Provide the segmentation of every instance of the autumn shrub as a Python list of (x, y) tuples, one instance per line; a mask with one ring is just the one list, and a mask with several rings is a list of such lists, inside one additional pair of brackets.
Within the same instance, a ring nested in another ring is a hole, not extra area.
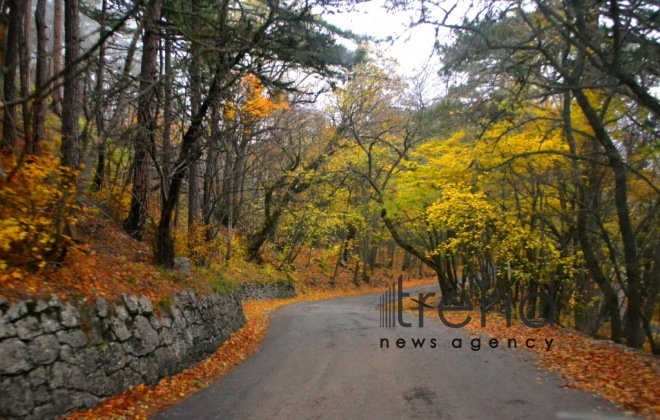
[(103, 211), (117, 220), (122, 220), (126, 218), (130, 207), (131, 195), (129, 191), (121, 185), (111, 184), (94, 193), (94, 200), (99, 204)]
[[(107, 162), (107, 167), (105, 171), (101, 190), (95, 187), (87, 193), (93, 194), (93, 199), (105, 213), (117, 220), (123, 220), (127, 217), (130, 207), (132, 197), (130, 186), (126, 185), (123, 179), (130, 170), (131, 161), (129, 157), (131, 154), (130, 149), (123, 147), (117, 147), (108, 151)], [(159, 200), (152, 199), (149, 203), (152, 205)]]
[(220, 270), (210, 269), (208, 274), (209, 282), (212, 288), (221, 295), (225, 295), (229, 293), (237, 291), (239, 287), (237, 281), (232, 279), (228, 278), (225, 272)]
[(199, 267), (204, 266), (209, 267), (214, 265), (233, 266), (237, 264), (240, 266), (247, 255), (246, 246), (237, 234), (232, 235), (231, 246), (231, 256), (230, 261), (226, 261), (227, 253), (227, 230), (222, 228), (213, 235), (211, 235), (212, 231), (218, 228), (217, 226), (205, 225), (199, 221), (191, 229), (186, 225), (178, 226), (175, 230), (175, 255), (188, 257), (194, 265)]
[(70, 243), (69, 229), (76, 221), (75, 187), (76, 171), (61, 166), (58, 158), (47, 155), (42, 157), (30, 156), (19, 162), (12, 156), (2, 156), (2, 162), (9, 175), (6, 179), (0, 181), (0, 274), (7, 275), (11, 270), (13, 277), (20, 277), (20, 269), (34, 269), (45, 266), (48, 261), (58, 261), (64, 257), (64, 252)]

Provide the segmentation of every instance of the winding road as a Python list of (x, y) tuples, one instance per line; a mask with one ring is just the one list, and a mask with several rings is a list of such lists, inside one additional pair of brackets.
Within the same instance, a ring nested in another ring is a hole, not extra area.
[[(577, 390), (564, 388), (557, 375), (537, 369), (534, 364), (535, 354), (521, 349), (508, 349), (505, 342), (493, 350), (484, 338), (478, 351), (472, 351), (470, 337), (462, 330), (448, 328), (435, 319), (427, 319), (423, 328), (416, 327), (414, 314), (406, 314), (405, 319), (413, 324), (413, 328), (380, 328), (378, 307), (380, 295), (362, 296), (288, 305), (272, 314), (270, 330), (261, 348), (256, 354), (214, 385), (193, 395), (178, 405), (156, 414), (155, 419), (457, 419), (519, 418), (564, 419), (621, 418), (622, 412), (605, 400)], [(462, 339), (462, 348), (454, 348), (451, 343), (458, 338)], [(425, 339), (423, 348), (418, 347), (421, 339)], [(414, 349), (413, 338), (419, 344)]]

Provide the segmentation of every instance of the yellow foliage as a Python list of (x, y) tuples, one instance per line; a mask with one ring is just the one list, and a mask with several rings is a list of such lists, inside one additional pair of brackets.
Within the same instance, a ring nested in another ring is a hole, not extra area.
[[(226, 231), (221, 229), (212, 239), (208, 240), (209, 234), (218, 226), (208, 225), (204, 225), (200, 220), (191, 227), (185, 226), (178, 227), (175, 232), (175, 255), (180, 256), (187, 256), (194, 265), (222, 265), (226, 263), (227, 239), (227, 235)], [(236, 233), (233, 233), (231, 242), (232, 254), (232, 260), (239, 260), (245, 257), (245, 252), (244, 247)]]
[[(74, 171), (59, 165), (59, 159), (52, 156), (37, 157), (31, 156), (22, 162), (17, 162), (13, 156), (2, 156), (2, 164), (12, 175), (8, 180), (0, 181), (0, 271), (18, 267), (28, 267), (32, 268), (43, 267), (47, 258), (57, 255), (60, 247), (66, 246), (68, 240), (64, 227), (67, 222), (74, 223), (73, 213), (76, 207), (74, 197), (76, 175)], [(14, 277), (21, 274), (15, 270)]]

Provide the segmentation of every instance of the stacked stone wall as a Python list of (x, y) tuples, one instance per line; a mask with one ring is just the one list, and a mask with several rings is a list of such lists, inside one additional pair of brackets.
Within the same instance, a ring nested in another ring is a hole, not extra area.
[(9, 304), (6, 299), (0, 297), (0, 417), (53, 418), (79, 410), (94, 407), (104, 399), (139, 384), (156, 384), (160, 378), (177, 373), (206, 358), (246, 322), (239, 294), (201, 296), (185, 291), (155, 308), (149, 298), (124, 295), (120, 300), (114, 301), (98, 298), (89, 304), (84, 302), (77, 304), (60, 301), (55, 295), (48, 300), (22, 301)]
[(296, 292), (292, 283), (284, 282), (271, 284), (269, 283), (243, 283), (240, 287), (240, 294), (243, 300), (260, 300), (283, 299), (296, 298)]

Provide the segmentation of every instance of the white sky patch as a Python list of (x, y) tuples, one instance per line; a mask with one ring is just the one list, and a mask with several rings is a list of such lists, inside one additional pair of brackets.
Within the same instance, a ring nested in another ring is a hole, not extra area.
[(342, 29), (351, 31), (359, 35), (365, 35), (384, 41), (379, 43), (378, 48), (388, 56), (396, 60), (403, 74), (409, 76), (416, 74), (429, 62), (435, 65), (438, 61), (437, 57), (432, 57), (434, 49), (435, 37), (435, 30), (429, 24), (410, 28), (410, 22), (414, 17), (413, 12), (400, 11), (396, 12), (387, 11), (383, 6), (384, 0), (375, 0), (356, 5), (353, 11), (322, 15), (324, 19), (330, 23)]

